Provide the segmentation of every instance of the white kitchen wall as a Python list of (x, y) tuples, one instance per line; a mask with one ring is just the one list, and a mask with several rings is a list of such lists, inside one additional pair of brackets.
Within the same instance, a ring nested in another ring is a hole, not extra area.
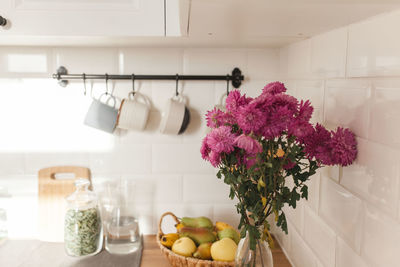
[[(67, 67), (70, 73), (173, 74), (209, 74), (224, 75), (231, 72), (234, 67), (240, 67), (246, 79), (240, 90), (252, 96), (259, 94), (266, 83), (277, 79), (279, 63), (279, 51), (274, 49), (264, 49), (124, 48), (0, 47), (0, 92), (1, 98), (0, 113), (2, 124), (0, 137), (0, 187), (6, 187), (12, 198), (0, 198), (1, 203), (13, 208), (8, 209), (9, 235), (16, 238), (36, 237), (36, 222), (37, 172), (42, 168), (57, 165), (72, 165), (87, 166), (92, 170), (94, 186), (108, 179), (132, 179), (138, 181), (138, 200), (137, 205), (144, 233), (155, 233), (159, 217), (163, 212), (172, 211), (179, 216), (207, 216), (215, 220), (224, 220), (233, 224), (238, 223), (234, 202), (230, 201), (228, 188), (215, 175), (216, 171), (202, 159), (199, 151), (202, 139), (206, 133), (204, 114), (215, 105), (226, 90), (226, 82), (202, 81), (187, 81), (179, 83), (181, 93), (187, 97), (192, 117), (192, 122), (186, 132), (179, 136), (169, 136), (160, 134), (158, 129), (164, 102), (175, 93), (175, 81), (136, 81), (136, 89), (151, 99), (153, 105), (147, 128), (142, 132), (117, 131), (114, 136), (83, 125), (84, 116), (91, 102), (90, 94), (96, 97), (105, 91), (105, 81), (87, 82), (87, 96), (83, 95), (84, 89), (82, 81), (73, 82), (65, 88), (58, 86), (57, 81), (50, 78), (60, 64)], [(118, 81), (108, 84), (119, 98), (125, 97), (131, 89), (131, 82)], [(27, 227), (26, 220), (33, 222)]]
[(310, 180), (310, 201), (303, 201), (296, 211), (288, 210), (289, 230), (288, 237), (277, 229), (273, 231), (295, 267), (395, 267), (400, 265), (398, 260), (400, 232), (400, 186), (399, 182), (400, 168), (400, 129), (398, 121), (400, 117), (400, 39), (398, 33), (400, 22), (400, 11), (385, 14), (290, 45), (280, 50), (280, 71), (291, 93), (298, 97), (310, 98), (318, 113), (314, 118), (329, 127), (345, 126), (356, 132), (359, 152), (356, 162), (352, 166), (341, 168), (327, 168)]

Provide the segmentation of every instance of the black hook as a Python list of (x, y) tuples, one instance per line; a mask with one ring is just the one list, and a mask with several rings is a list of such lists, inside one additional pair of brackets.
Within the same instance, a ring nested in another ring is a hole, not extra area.
[(84, 72), (82, 76), (83, 76), (84, 91), (84, 95), (85, 97), (87, 92), (86, 85), (86, 75)]
[(229, 83), (230, 79), (229, 74), (227, 74), (226, 79), (227, 83), (226, 94), (229, 95)]
[(132, 81), (132, 95), (136, 94), (135, 93), (135, 74), (132, 73), (131, 77)]
[(105, 74), (106, 86), (106, 93), (104, 94), (108, 95), (108, 80), (109, 78), (107, 73)]
[(177, 73), (176, 76), (176, 96), (178, 96), (179, 95), (178, 88), (179, 75)]

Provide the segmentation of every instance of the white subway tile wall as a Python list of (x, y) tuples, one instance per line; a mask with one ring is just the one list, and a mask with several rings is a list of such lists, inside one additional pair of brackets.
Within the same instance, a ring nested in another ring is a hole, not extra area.
[[(288, 210), (289, 235), (283, 234), (276, 226), (272, 229), (290, 261), (297, 267), (372, 267), (376, 266), (397, 267), (398, 241), (400, 237), (400, 159), (399, 118), (400, 78), (398, 23), (400, 19), (400, 12), (396, 11), (341, 28), (279, 49), (167, 48), (30, 48), (0, 47), (0, 89), (4, 99), (0, 109), (3, 114), (14, 114), (5, 117), (0, 146), (0, 186), (7, 187), (15, 202), (14, 207), (31, 207), (30, 214), (21, 213), (21, 209), (10, 211), (10, 221), (15, 221), (22, 216), (35, 218), (35, 206), (32, 201), (37, 195), (36, 173), (38, 169), (57, 164), (76, 164), (92, 168), (95, 186), (104, 180), (125, 178), (136, 180), (141, 189), (137, 191), (138, 213), (144, 233), (156, 233), (159, 216), (166, 211), (172, 211), (179, 215), (207, 215), (214, 219), (236, 224), (238, 219), (233, 201), (228, 199), (228, 188), (215, 177), (215, 170), (200, 158), (199, 148), (201, 140), (207, 130), (203, 119), (205, 111), (218, 103), (226, 88), (225, 82), (179, 82), (179, 91), (187, 97), (194, 121), (183, 136), (166, 136), (159, 133), (158, 128), (165, 101), (174, 94), (175, 83), (160, 81), (136, 81), (136, 89), (151, 99), (153, 106), (148, 125), (143, 133), (119, 131), (113, 136), (83, 126), (82, 121), (92, 96), (97, 97), (106, 90), (104, 81), (87, 82), (88, 95), (84, 98), (82, 81), (73, 82), (66, 88), (61, 88), (49, 77), (61, 63), (72, 73), (142, 73), (226, 74), (234, 67), (241, 68), (246, 78), (241, 90), (254, 97), (266, 83), (278, 79), (285, 82), (289, 93), (303, 99), (310, 99), (315, 107), (314, 121), (323, 123), (329, 127), (346, 126), (356, 133), (359, 146), (359, 155), (355, 164), (346, 168), (321, 171), (310, 180), (310, 199), (300, 203), (296, 211)], [(115, 82), (108, 85), (118, 97), (125, 97), (131, 89), (130, 82)], [(34, 236), (34, 224), (22, 232), (12, 230), (9, 234), (17, 236)], [(166, 218), (165, 231), (173, 230), (173, 222)], [(24, 64), (28, 61), (37, 64), (37, 68)]]
[(349, 127), (357, 136), (359, 152), (355, 163), (347, 167), (321, 170), (321, 177), (312, 177), (310, 183), (310, 198), (304, 206), (302, 226), (297, 216), (291, 216), (292, 211), (288, 213), (289, 229), (289, 239), (282, 237), (282, 232), (275, 228), (272, 229), (288, 257), (296, 267), (324, 266), (347, 267), (395, 267), (400, 265), (398, 259), (400, 231), (400, 168), (400, 130), (398, 120), (400, 113), (400, 59), (398, 29), (400, 18), (400, 11), (395, 11), (316, 36), (304, 41), (281, 48), (279, 53), (281, 78), (297, 97), (311, 99), (314, 105), (324, 113), (321, 120), (327, 127), (332, 128), (339, 126)]
[[(215, 106), (226, 91), (226, 81), (179, 81), (179, 92), (186, 98), (191, 114), (191, 123), (184, 135), (163, 135), (159, 131), (161, 117), (166, 101), (175, 95), (175, 81), (135, 81), (135, 89), (150, 99), (152, 106), (147, 127), (143, 132), (117, 130), (115, 134), (111, 135), (83, 125), (84, 117), (93, 97), (97, 98), (106, 91), (105, 80), (86, 81), (87, 93), (84, 97), (83, 81), (73, 81), (65, 88), (58, 86), (57, 81), (50, 78), (60, 65), (64, 65), (70, 73), (129, 74), (209, 74), (226, 75), (239, 66), (246, 78), (240, 90), (252, 96), (258, 95), (267, 83), (278, 79), (279, 65), (279, 49), (169, 48), (145, 48), (47, 47), (0, 47), (0, 91), (3, 97), (0, 113), (8, 115), (2, 117), (4, 125), (0, 142), (0, 187), (6, 187), (12, 197), (5, 202), (16, 207), (9, 210), (11, 237), (35, 237), (35, 223), (28, 228), (15, 224), (19, 219), (35, 221), (35, 209), (37, 193), (37, 173), (39, 169), (56, 165), (76, 165), (89, 167), (92, 171), (95, 190), (103, 182), (110, 179), (131, 179), (137, 182), (137, 211), (143, 233), (156, 233), (159, 216), (166, 211), (173, 211), (179, 216), (203, 216), (237, 225), (239, 221), (234, 200), (229, 199), (229, 187), (216, 178), (215, 169), (201, 158), (200, 149), (201, 142), (207, 131), (204, 114)], [(131, 81), (108, 81), (108, 90), (120, 99), (127, 97), (132, 88)], [(167, 218), (164, 230), (173, 230), (173, 223)], [(23, 205), (29, 206), (30, 213), (24, 213)], [(23, 196), (19, 191), (25, 190)]]
[(309, 208), (306, 208), (304, 215), (304, 235), (306, 243), (308, 244), (315, 253), (318, 258), (323, 262), (325, 267), (335, 267), (335, 255), (336, 235), (334, 231), (319, 217)]

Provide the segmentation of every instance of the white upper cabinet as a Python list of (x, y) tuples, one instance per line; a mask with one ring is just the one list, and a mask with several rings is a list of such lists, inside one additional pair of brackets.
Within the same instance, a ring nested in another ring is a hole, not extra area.
[(0, 27), (0, 35), (21, 36), (25, 35), (34, 36), (164, 36), (166, 32), (166, 9), (164, 0), (0, 0), (0, 16), (6, 17), (10, 24), (3, 28)]

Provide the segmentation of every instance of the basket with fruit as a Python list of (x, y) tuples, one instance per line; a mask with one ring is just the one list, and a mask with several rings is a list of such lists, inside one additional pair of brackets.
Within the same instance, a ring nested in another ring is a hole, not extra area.
[[(170, 212), (165, 212), (160, 219), (158, 229), (157, 240), (162, 252), (168, 259), (172, 266), (177, 267), (233, 267), (236, 252), (240, 237), (238, 231), (228, 224), (223, 222), (216, 222), (215, 226), (210, 219), (206, 217), (198, 217), (196, 218), (184, 217), (180, 219)], [(175, 219), (177, 232), (164, 234), (161, 228), (164, 217), (168, 215)]]

